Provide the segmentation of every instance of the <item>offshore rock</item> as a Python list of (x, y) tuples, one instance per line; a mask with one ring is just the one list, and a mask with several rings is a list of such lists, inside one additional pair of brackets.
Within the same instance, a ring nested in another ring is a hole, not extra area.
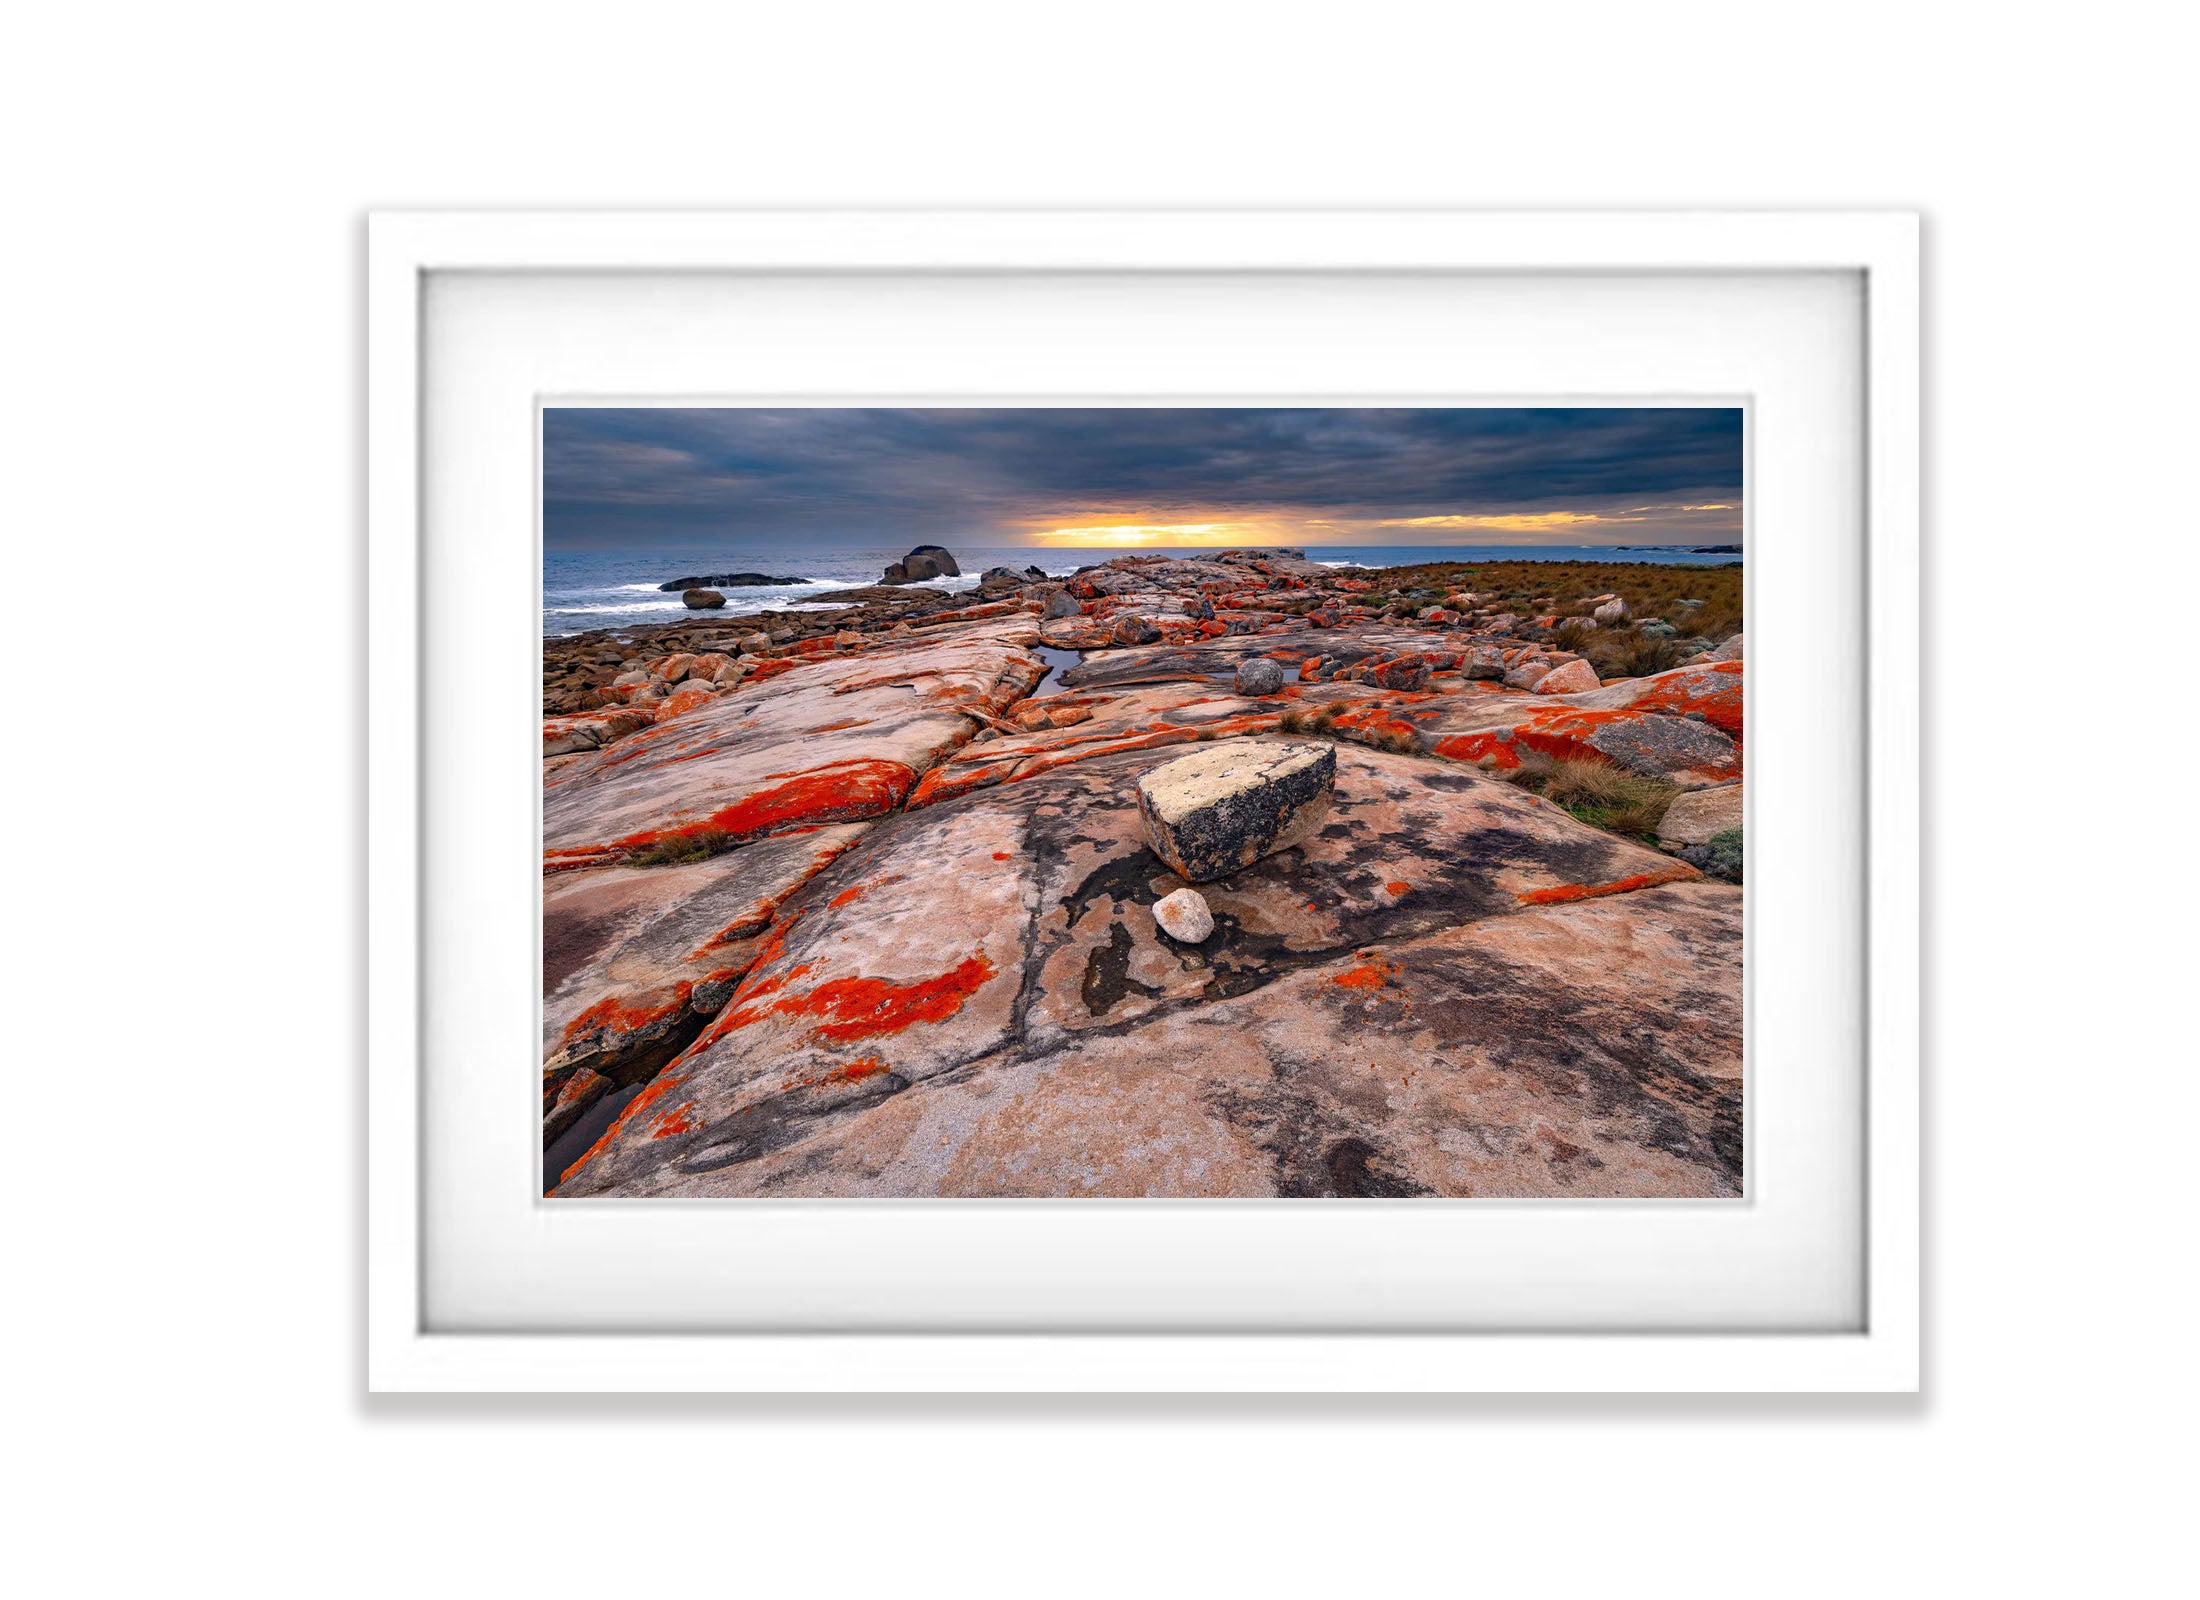
[(906, 581), (915, 582), (945, 576), (960, 576), (960, 569), (951, 553), (938, 545), (919, 545), (911, 550), (896, 566), (900, 567), (902, 576), (898, 579), (893, 576), (894, 568), (888, 568), (888, 582)]
[(1197, 890), (1187, 887), (1163, 896), (1153, 907), (1155, 921), (1169, 936), (1181, 942), (1195, 944), (1205, 941), (1214, 933), (1214, 923), (1211, 911), (1205, 899)]
[(712, 587), (723, 588), (727, 587), (794, 586), (802, 582), (800, 578), (770, 576), (758, 573), (724, 573), (686, 576), (658, 585), (661, 592), (683, 592), (690, 589)]
[(1330, 807), (1335, 784), (1336, 751), (1326, 744), (1231, 740), (1157, 767), (1138, 780), (1138, 801), (1149, 842), (1156, 853), (1190, 883), (1211, 882), (1303, 841), (1320, 826)]

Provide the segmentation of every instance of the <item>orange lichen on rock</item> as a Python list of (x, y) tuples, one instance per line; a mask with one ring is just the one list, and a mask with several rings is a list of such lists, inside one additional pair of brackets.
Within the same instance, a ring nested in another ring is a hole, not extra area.
[(638, 1093), (585, 1152), (560, 1172), (560, 1184), (569, 1181), (613, 1141), (623, 1130), (626, 1125), (684, 1081), (684, 1074), (675, 1074), (668, 1068)]
[(1412, 886), (1408, 883), (1401, 881), (1392, 881), (1385, 884), (1386, 891), (1395, 896), (1401, 896), (1409, 892)]
[(895, 809), (908, 794), (917, 777), (913, 769), (898, 761), (854, 760), (803, 772), (773, 787), (761, 789), (699, 821), (636, 833), (616, 841), (618, 850), (639, 851), (671, 840), (718, 834), (743, 839), (830, 822), (854, 820), (881, 815)]
[(1652, 681), (1652, 686), (1629, 702), (1629, 709), (1636, 712), (1701, 713), (1705, 720), (1738, 742), (1743, 739), (1744, 719), (1743, 662), (1716, 662), (1705, 669), (1664, 675)]
[(867, 1055), (840, 1065), (826, 1074), (824, 1081), (828, 1083), (844, 1083), (857, 1082), (886, 1073), (890, 1070), (882, 1058), (876, 1055)]
[(608, 996), (581, 1012), (565, 1029), (560, 1044), (569, 1045), (575, 1040), (592, 1033), (619, 1034), (637, 1032), (676, 1014), (688, 1005), (694, 986), (692, 980), (682, 980), (668, 987), (653, 988), (636, 995)]
[(1601, 884), (1590, 885), (1562, 884), (1521, 893), (1516, 897), (1522, 905), (1538, 906), (1568, 903), (1627, 892), (1675, 882), (1698, 879), (1703, 875), (1695, 868), (1684, 863), (1675, 862), (1668, 865)]
[(808, 1042), (843, 1043), (903, 1030), (918, 1022), (940, 1022), (953, 1015), (979, 987), (996, 975), (994, 966), (982, 954), (971, 956), (945, 975), (911, 984), (858, 976), (831, 980), (801, 994), (765, 1000), (808, 969), (806, 964), (741, 994), (706, 1035), (706, 1040), (777, 1015), (812, 1020)]
[(688, 1114), (696, 1109), (693, 1101), (686, 1101), (655, 1118), (650, 1125), (649, 1136), (652, 1140), (665, 1138), (693, 1131), (697, 1124), (688, 1121)]

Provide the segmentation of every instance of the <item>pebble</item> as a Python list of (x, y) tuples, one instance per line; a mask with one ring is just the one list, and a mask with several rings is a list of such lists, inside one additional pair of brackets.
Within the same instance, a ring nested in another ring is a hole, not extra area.
[(1205, 941), (1214, 931), (1213, 917), (1207, 902), (1197, 890), (1186, 886), (1157, 901), (1152, 910), (1157, 924), (1173, 938), (1182, 942), (1195, 944)]

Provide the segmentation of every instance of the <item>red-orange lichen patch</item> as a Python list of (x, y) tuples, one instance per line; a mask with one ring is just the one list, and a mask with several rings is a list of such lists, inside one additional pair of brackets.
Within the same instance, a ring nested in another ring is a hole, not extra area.
[(886, 1073), (890, 1070), (882, 1058), (876, 1055), (866, 1055), (838, 1066), (826, 1074), (824, 1081), (828, 1083), (841, 1083), (856, 1082)]
[(1004, 862), (1012, 859), (1012, 853), (1003, 851), (992, 852), (992, 859), (998, 862)]
[(1385, 884), (1386, 891), (1395, 896), (1401, 896), (1409, 892), (1412, 886), (1408, 882), (1398, 881), (1392, 881)]
[(1521, 904), (1537, 906), (1568, 903), (1627, 892), (1674, 882), (1698, 879), (1702, 874), (1684, 863), (1675, 862), (1645, 872), (1633, 874), (1607, 883), (1592, 885), (1562, 884), (1522, 893), (1516, 897)]
[(650, 1125), (648, 1137), (653, 1140), (666, 1138), (693, 1131), (697, 1124), (688, 1121), (688, 1113), (695, 1111), (695, 1102), (686, 1101), (654, 1119)]
[(1739, 742), (1743, 736), (1743, 663), (1721, 662), (1685, 676), (1660, 682), (1630, 702), (1630, 711), (1660, 711), (1676, 714), (1700, 712), (1708, 722)]
[(669, 840), (720, 833), (743, 839), (829, 822), (853, 820), (884, 814), (899, 805), (915, 781), (915, 771), (901, 762), (871, 759), (842, 762), (803, 773), (772, 787), (759, 790), (695, 823), (639, 832), (616, 841), (617, 849), (639, 851)]
[(694, 984), (688, 980), (682, 980), (669, 987), (657, 987), (629, 996), (608, 996), (585, 1009), (568, 1024), (561, 1037), (561, 1046), (570, 1045), (574, 1040), (588, 1034), (618, 1035), (638, 1032), (676, 1014), (688, 1004)]
[(713, 1036), (777, 1015), (815, 1020), (806, 1038), (811, 1042), (840, 1043), (901, 1031), (918, 1022), (939, 1022), (954, 1014), (975, 991), (996, 974), (993, 965), (981, 954), (968, 958), (951, 971), (935, 978), (904, 985), (862, 976), (830, 980), (805, 993), (757, 1003), (808, 969), (806, 964), (743, 995), (710, 1030)]

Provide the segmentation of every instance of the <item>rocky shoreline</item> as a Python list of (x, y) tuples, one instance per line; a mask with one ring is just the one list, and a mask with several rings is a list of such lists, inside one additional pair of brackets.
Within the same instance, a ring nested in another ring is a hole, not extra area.
[[(553, 1195), (1737, 1195), (1741, 1192), (1743, 667), (1738, 571), (1520, 562), (1510, 571), (1331, 569), (1292, 551), (1223, 551), (1210, 561), (1124, 556), (1059, 581), (1001, 568), (959, 597), (900, 580), (844, 593), (844, 606), (552, 638), (544, 658), (545, 1187)], [(1201, 749), (1215, 754), (1161, 802), (1156, 769)], [(1041, 698), (1042, 647), (1080, 657)], [(1275, 795), (1219, 791), (1274, 781)]]

